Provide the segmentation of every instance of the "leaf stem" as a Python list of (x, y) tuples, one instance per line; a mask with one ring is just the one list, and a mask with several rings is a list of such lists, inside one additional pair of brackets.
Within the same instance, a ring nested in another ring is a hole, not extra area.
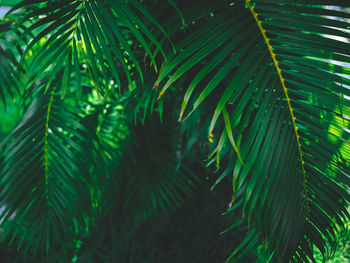
[(309, 211), (309, 206), (307, 196), (307, 190), (306, 186), (307, 182), (305, 166), (305, 161), (304, 163), (303, 157), (300, 140), (300, 137), (298, 133), (298, 128), (296, 125), (296, 117), (295, 117), (291, 103), (291, 100), (288, 94), (288, 90), (285, 84), (285, 80), (283, 76), (282, 75), (281, 69), (278, 62), (276, 58), (276, 54), (274, 53), (273, 48), (268, 37), (267, 36), (266, 31), (263, 27), (262, 25), (262, 21), (260, 21), (258, 17), (258, 13), (254, 10), (254, 6), (252, 5), (251, 0), (245, 0), (258, 26), (267, 46), (278, 74), (280, 81), (282, 85), (283, 89), (287, 102), (291, 117), (297, 142), (300, 158), (304, 182), (304, 188), (308, 211)]

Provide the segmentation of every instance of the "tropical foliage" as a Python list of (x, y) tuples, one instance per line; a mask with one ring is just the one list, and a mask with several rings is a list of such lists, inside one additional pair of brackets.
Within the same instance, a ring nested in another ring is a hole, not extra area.
[(172, 213), (187, 202), (205, 176), (194, 168), (202, 164), (215, 171), (211, 176), (213, 191), (221, 184), (231, 185), (227, 212), (231, 222), (223, 232), (239, 231), (241, 238), (233, 238), (232, 253), (227, 255), (227, 262), (251, 261), (254, 253), (257, 262), (315, 262), (315, 258), (331, 259), (339, 243), (344, 244), (349, 234), (350, 136), (350, 2), (343, 0), (221, 0), (217, 1), (149, 0), (23, 0), (13, 7), (0, 22), (0, 94), (2, 106), (16, 123), (12, 128), (4, 116), (0, 147), (0, 216), (2, 241), (32, 255), (43, 255), (47, 262), (60, 262), (58, 255), (72, 256), (75, 263), (81, 246), (114, 211), (127, 216), (128, 220), (138, 225), (159, 212)]

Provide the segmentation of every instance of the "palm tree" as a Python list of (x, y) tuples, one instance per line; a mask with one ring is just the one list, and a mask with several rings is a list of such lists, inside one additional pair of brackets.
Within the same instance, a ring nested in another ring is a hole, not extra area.
[(256, 248), (260, 247), (259, 262), (315, 262), (314, 249), (319, 250), (326, 260), (332, 256), (339, 241), (347, 237), (347, 228), (350, 176), (350, 46), (349, 42), (350, 2), (343, 0), (221, 0), (217, 1), (95, 0), (24, 0), (14, 6), (1, 21), (0, 64), (1, 99), (4, 107), (17, 109), (19, 121), (0, 143), (0, 191), (2, 240), (31, 253), (44, 253), (48, 262), (55, 262), (58, 251), (65, 250), (67, 242), (88, 236), (100, 214), (108, 214), (118, 200), (124, 200), (120, 209), (138, 223), (160, 210), (168, 212), (185, 203), (201, 176), (191, 171), (191, 164), (206, 155), (205, 165), (216, 167), (214, 189), (219, 182), (232, 185), (232, 199), (226, 212), (238, 215), (229, 228), (246, 227), (245, 236), (226, 261), (241, 262)]

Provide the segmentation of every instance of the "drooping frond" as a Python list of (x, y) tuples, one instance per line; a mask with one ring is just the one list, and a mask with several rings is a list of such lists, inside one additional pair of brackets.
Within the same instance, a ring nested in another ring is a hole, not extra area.
[[(74, 1), (66, 0), (62, 1), (23, 1), (12, 8), (9, 13), (15, 13), (19, 10), (26, 9), (25, 14), (8, 16), (10, 21), (2, 28), (2, 32), (18, 30), (17, 43), (24, 49), (20, 64), (24, 62), (25, 56), (32, 52), (34, 57), (29, 66), (27, 78), (34, 83), (39, 75), (50, 74), (53, 78), (62, 66), (64, 67), (64, 77), (65, 81), (61, 91), (63, 97), (66, 93), (70, 76), (75, 75), (77, 89), (81, 87), (80, 78), (80, 68), (85, 67), (90, 75), (94, 87), (102, 94), (106, 95), (110, 92), (109, 81), (115, 81), (119, 90), (125, 81), (130, 85), (134, 75), (138, 74), (142, 81), (143, 75), (140, 61), (146, 54), (150, 59), (155, 71), (157, 71), (157, 65), (154, 53), (156, 49), (166, 56), (159, 41), (153, 36), (158, 29), (164, 36), (165, 31), (157, 22), (149, 12), (147, 8), (137, 1), (106, 1), (102, 0), (94, 1)], [(34, 35), (33, 39), (28, 43), (26, 38), (30, 35)], [(37, 45), (41, 47), (33, 53), (32, 49)], [(154, 26), (150, 29), (149, 24)], [(51, 68), (56, 69), (51, 72)]]
[(23, 246), (35, 252), (44, 246), (49, 254), (58, 248), (49, 246), (70, 240), (75, 231), (73, 220), (84, 226), (84, 216), (88, 211), (90, 204), (89, 193), (86, 188), (91, 183), (88, 176), (90, 157), (84, 150), (84, 145), (91, 143), (91, 137), (87, 131), (81, 124), (80, 110), (69, 104), (62, 102), (56, 93), (37, 96), (28, 109), (20, 122), (10, 135), (1, 144), (2, 151), (1, 172), (1, 207), (5, 208), (1, 212), (2, 225), (5, 231), (1, 239), (16, 240), (19, 247)]
[[(349, 17), (348, 13), (340, 11), (338, 7), (350, 7), (349, 3), (342, 1), (284, 1), (257, 0), (253, 1), (236, 1), (229, 4), (222, 2), (222, 9), (203, 18), (199, 24), (189, 29), (191, 34), (179, 43), (181, 52), (163, 66), (158, 79), (158, 83), (170, 76), (162, 87), (161, 96), (177, 79), (190, 72), (196, 72), (185, 93), (180, 119), (191, 104), (194, 111), (206, 100), (214, 106), (208, 137), (214, 141), (214, 152), (219, 153), (228, 143), (236, 153), (231, 165), (235, 206), (254, 228), (245, 245), (266, 242), (267, 247), (275, 251), (275, 259), (302, 261), (313, 260), (313, 244), (327, 257), (325, 240), (334, 243), (338, 235), (335, 231), (336, 227), (344, 228), (344, 222), (348, 215), (346, 208), (349, 200), (349, 131), (350, 81), (348, 77), (350, 44), (346, 42), (348, 38)], [(337, 7), (330, 10), (325, 4)]]

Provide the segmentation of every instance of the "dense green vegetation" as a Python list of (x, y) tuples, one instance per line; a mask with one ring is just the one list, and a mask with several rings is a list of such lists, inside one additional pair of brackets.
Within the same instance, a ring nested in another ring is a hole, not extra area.
[[(0, 21), (0, 248), (1, 262), (130, 262), (263, 262), (345, 262), (349, 259), (350, 143), (350, 2), (346, 0), (283, 0), (192, 1), (178, 0), (28, 0), (19, 2)], [(6, 5), (16, 4), (7, 0)]]

